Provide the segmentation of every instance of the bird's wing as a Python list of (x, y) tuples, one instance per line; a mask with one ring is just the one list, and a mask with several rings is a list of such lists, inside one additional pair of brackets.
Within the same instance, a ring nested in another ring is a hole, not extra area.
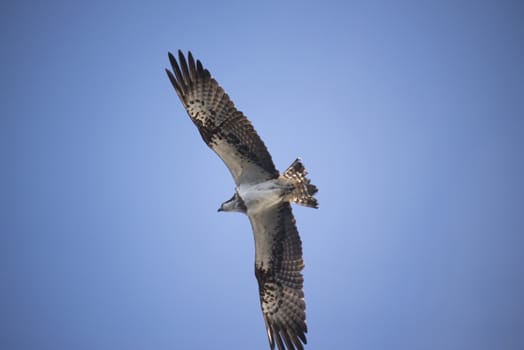
[(229, 169), (237, 186), (241, 183), (254, 183), (276, 178), (279, 174), (266, 147), (248, 119), (241, 112), (237, 110), (229, 97), (211, 75), (208, 70), (204, 68), (199, 60), (195, 61), (190, 51), (186, 62), (183, 52), (179, 51), (178, 62), (170, 52), (169, 58), (173, 71), (165, 70), (175, 90), (191, 119), (197, 127), (205, 143), (219, 155)]
[(254, 233), (256, 249), (255, 266), (255, 274), (258, 281), (261, 306), (271, 349), (277, 344), (279, 350), (285, 350), (303, 349), (303, 344), (306, 344), (306, 335), (307, 331), (303, 287), (303, 278), (301, 271), (304, 266), (301, 241), (295, 224), (295, 220), (289, 203), (285, 202), (278, 205), (256, 213), (249, 216)]

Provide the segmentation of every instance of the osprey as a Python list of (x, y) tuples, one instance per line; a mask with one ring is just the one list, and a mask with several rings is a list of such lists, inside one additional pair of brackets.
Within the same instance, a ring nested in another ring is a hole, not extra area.
[(260, 301), (270, 346), (273, 350), (276, 342), (279, 350), (305, 349), (307, 331), (303, 287), (303, 278), (301, 271), (304, 267), (301, 242), (295, 223), (290, 202), (318, 209), (317, 200), (312, 196), (318, 191), (306, 176), (307, 172), (300, 159), (295, 160), (285, 172), (280, 174), (276, 168), (266, 147), (248, 119), (239, 111), (226, 93), (199, 60), (195, 61), (190, 51), (187, 60), (179, 49), (178, 62), (172, 54), (168, 54), (173, 71), (166, 69), (167, 74), (177, 94), (191, 119), (197, 127), (204, 142), (222, 159), (232, 175), (236, 186), (232, 198), (222, 204), (218, 211), (242, 212), (248, 216), (253, 230), (255, 243), (255, 273), (259, 286)]

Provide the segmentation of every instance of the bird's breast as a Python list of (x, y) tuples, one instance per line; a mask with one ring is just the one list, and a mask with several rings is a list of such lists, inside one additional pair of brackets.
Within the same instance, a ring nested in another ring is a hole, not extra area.
[(252, 214), (277, 204), (282, 200), (282, 189), (276, 180), (269, 180), (261, 183), (245, 185), (240, 185), (237, 189), (239, 195), (245, 203), (248, 214)]

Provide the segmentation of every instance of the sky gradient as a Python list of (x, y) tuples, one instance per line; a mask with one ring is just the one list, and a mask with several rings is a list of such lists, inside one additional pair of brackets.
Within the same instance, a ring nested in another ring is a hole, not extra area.
[(303, 244), (309, 349), (524, 349), (524, 76), (524, 5), (516, 1), (332, 1), (318, 2), (296, 1), (249, 3), (244, 1), (86, 2), (3, 1), (0, 7), (0, 157), (1, 164), (0, 277), (0, 349), (268, 349), (254, 272), (254, 243), (247, 217), (216, 210), (233, 193), (233, 180), (220, 159), (202, 141), (166, 77), (167, 51), (192, 50), (253, 123), (282, 172), (300, 155), (319, 191), (320, 210), (293, 207)]

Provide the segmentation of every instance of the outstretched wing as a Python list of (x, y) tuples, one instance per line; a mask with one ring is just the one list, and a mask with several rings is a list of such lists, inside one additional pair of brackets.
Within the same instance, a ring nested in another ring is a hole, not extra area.
[(303, 349), (303, 345), (307, 342), (305, 334), (307, 330), (305, 312), (305, 305), (303, 289), (303, 278), (301, 271), (304, 266), (301, 242), (295, 223), (294, 217), (289, 203), (286, 202), (249, 216), (254, 233), (256, 249), (255, 266), (255, 274), (258, 281), (261, 306), (271, 349), (277, 344), (279, 350), (287, 350)]
[(173, 71), (165, 70), (176, 92), (192, 120), (197, 127), (205, 143), (217, 153), (229, 169), (237, 186), (241, 183), (253, 183), (276, 178), (279, 174), (266, 147), (248, 119), (241, 112), (237, 110), (229, 97), (210, 74), (208, 70), (204, 68), (199, 60), (195, 61), (190, 51), (187, 62), (183, 53), (179, 50), (179, 63), (170, 52), (169, 57)]

